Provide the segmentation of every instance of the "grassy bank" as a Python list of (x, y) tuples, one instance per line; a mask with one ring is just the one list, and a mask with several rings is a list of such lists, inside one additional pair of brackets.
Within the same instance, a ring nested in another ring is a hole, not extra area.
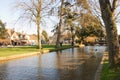
[(116, 71), (110, 69), (109, 67), (108, 60), (104, 60), (103, 69), (102, 70), (101, 79), (99, 80), (120, 80), (120, 69)]
[[(0, 48), (0, 57), (2, 57), (14, 55), (26, 53), (27, 54), (28, 52), (28, 54), (32, 52), (37, 52), (40, 50), (35, 47), (37, 46), (24, 46), (22, 47), (14, 47), (4, 48)], [(72, 46), (66, 45), (64, 45), (60, 48), (55, 48), (55, 45), (42, 45), (42, 50), (53, 50), (51, 51), (55, 50), (67, 48), (71, 47)]]
[(72, 47), (73, 46), (67, 45), (63, 45), (62, 47), (58, 48), (55, 47), (55, 45), (43, 45), (42, 48), (43, 46), (43, 50), (51, 50), (51, 51), (64, 49)]

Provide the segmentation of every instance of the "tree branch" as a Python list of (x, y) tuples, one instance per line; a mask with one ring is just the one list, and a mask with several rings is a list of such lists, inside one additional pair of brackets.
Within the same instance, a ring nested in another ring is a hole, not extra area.
[(113, 0), (112, 8), (112, 12), (114, 12), (114, 10), (115, 10), (117, 5), (116, 4), (118, 0)]

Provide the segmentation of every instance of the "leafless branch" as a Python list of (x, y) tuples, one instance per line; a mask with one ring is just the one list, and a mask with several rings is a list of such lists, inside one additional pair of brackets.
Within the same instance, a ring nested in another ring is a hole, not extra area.
[(113, 13), (114, 11), (115, 10), (117, 5), (116, 4), (118, 0), (113, 0), (112, 9)]

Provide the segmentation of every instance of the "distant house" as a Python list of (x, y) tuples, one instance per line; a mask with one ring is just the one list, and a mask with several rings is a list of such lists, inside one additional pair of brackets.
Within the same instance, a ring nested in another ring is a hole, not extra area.
[(14, 29), (7, 29), (8, 37), (9, 41), (10, 39), (10, 44), (15, 45), (25, 45), (26, 44), (26, 40), (28, 39), (25, 38), (26, 34), (14, 31)]
[[(31, 34), (31, 35), (19, 32), (14, 31), (14, 29), (7, 29), (7, 33), (6, 38), (5, 40), (1, 39), (0, 42), (1, 43), (3, 43), (4, 40), (4, 44), (6, 41), (7, 45), (9, 42), (9, 45), (15, 45), (13, 46), (18, 45), (37, 45), (38, 43), (38, 39), (36, 34)], [(45, 38), (42, 34), (40, 38), (41, 38), (41, 43), (44, 44), (48, 43), (48, 40), (47, 42)], [(54, 40), (56, 40), (55, 38)]]
[(49, 44), (55, 44), (57, 39), (57, 34), (52, 35), (54, 36), (49, 37)]
[(11, 40), (16, 41), (18, 41), (20, 38), (19, 33), (15, 32), (14, 32), (11, 37)]
[(6, 46), (10, 44), (10, 40), (8, 39), (0, 39), (0, 46), (4, 46), (2, 45)]
[[(27, 36), (28, 44), (29, 45), (37, 45), (38, 43), (38, 38), (36, 34), (31, 34), (33, 35), (29, 35)], [(45, 40), (44, 36), (42, 34), (40, 38), (41, 38), (41, 44), (46, 44), (47, 42)]]
[(34, 34), (30, 35), (17, 32), (14, 32), (11, 38), (11, 40), (17, 44), (18, 45), (37, 45), (37, 35)]
[[(69, 35), (66, 33), (62, 34), (61, 33), (60, 42), (61, 42), (65, 44), (69, 44), (71, 39), (71, 35)], [(55, 44), (57, 39), (57, 35), (56, 32), (53, 36), (49, 37), (49, 43), (51, 44)]]
[(14, 30), (12, 29), (7, 29), (7, 34), (9, 39), (11, 39), (12, 34), (13, 36)]
[(33, 34), (32, 35), (28, 35), (26, 36), (27, 40), (27, 44), (30, 45), (37, 45), (37, 35)]

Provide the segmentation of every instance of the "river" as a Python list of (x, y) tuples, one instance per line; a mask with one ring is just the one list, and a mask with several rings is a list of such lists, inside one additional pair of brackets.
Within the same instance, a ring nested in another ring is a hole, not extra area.
[[(104, 46), (98, 46), (90, 47), (92, 46), (87, 46), (82, 49), (78, 48), (72, 48), (55, 52), (49, 52), (51, 53), (35, 56), (29, 57), (13, 60), (8, 61), (0, 64), (0, 80), (93, 80), (94, 76), (101, 59), (102, 55), (104, 52), (106, 47)], [(91, 50), (95, 51), (94, 52), (94, 58), (91, 58)]]

